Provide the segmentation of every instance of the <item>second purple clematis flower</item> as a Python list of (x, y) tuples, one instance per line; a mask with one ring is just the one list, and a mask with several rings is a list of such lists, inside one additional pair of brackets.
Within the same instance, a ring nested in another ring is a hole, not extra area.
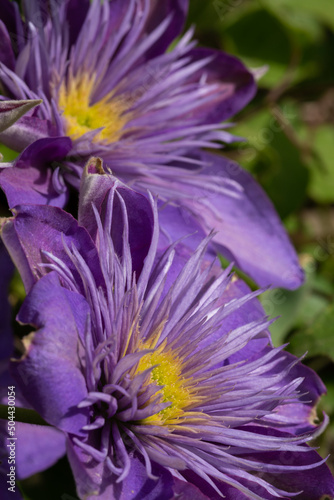
[[(163, 220), (163, 230), (172, 237), (175, 230), (188, 234), (198, 230), (206, 234), (215, 229), (214, 249), (232, 259), (259, 284), (297, 288), (304, 278), (293, 249), (275, 211), (266, 196), (247, 173), (241, 173), (237, 166), (222, 157), (202, 152), (201, 148), (219, 148), (221, 142), (228, 143), (235, 140), (222, 123), (244, 107), (255, 94), (254, 76), (235, 58), (223, 52), (196, 47), (191, 30), (176, 41), (182, 30), (188, 6), (188, 0), (115, 0), (111, 1), (61, 0), (48, 2), (22, 1), (25, 22), (21, 21), (16, 2), (2, 1), (0, 32), (3, 40), (0, 52), (0, 78), (7, 95), (13, 98), (43, 98), (43, 104), (32, 116), (0, 135), (0, 141), (21, 151), (30, 144), (33, 136), (38, 140), (48, 137), (57, 138), (59, 153), (53, 162), (38, 162), (37, 166), (22, 157), (11, 170), (0, 173), (0, 184), (8, 196), (10, 206), (20, 203), (42, 202), (60, 206), (65, 201), (68, 183), (78, 188), (84, 164), (92, 154), (100, 156), (117, 177), (145, 194), (148, 190), (158, 195), (162, 205), (169, 201), (170, 207)], [(25, 165), (25, 192), (20, 188), (22, 171)], [(60, 141), (65, 135), (72, 148)], [(41, 174), (42, 167), (49, 172)]]
[[(317, 376), (281, 348), (273, 348), (266, 331), (269, 323), (254, 305), (255, 295), (217, 266), (203, 264), (208, 239), (204, 240), (191, 256), (179, 241), (159, 254), (157, 250), (159, 236), (156, 206), (154, 202), (124, 186), (113, 177), (100, 173), (101, 164), (90, 162), (83, 177), (79, 213), (80, 226), (74, 218), (59, 208), (47, 206), (17, 206), (14, 219), (4, 222), (2, 237), (22, 275), (28, 294), (19, 314), (19, 321), (33, 325), (37, 330), (25, 339), (26, 352), (21, 359), (12, 363), (12, 373), (24, 390), (27, 400), (45, 420), (65, 433), (67, 440), (67, 452), (76, 482), (79, 498), (87, 500), (133, 500), (137, 499), (166, 500), (177, 498), (204, 500), (226, 497), (233, 500), (291, 498), (314, 500), (334, 493), (334, 481), (322, 459), (306, 443), (320, 430), (313, 421), (314, 407), (324, 388)], [(96, 205), (91, 205), (91, 195), (96, 199)]]

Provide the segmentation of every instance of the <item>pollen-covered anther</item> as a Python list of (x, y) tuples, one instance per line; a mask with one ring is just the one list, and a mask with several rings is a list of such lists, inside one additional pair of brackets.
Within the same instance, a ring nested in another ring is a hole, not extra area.
[[(172, 350), (166, 348), (166, 343), (164, 342), (154, 350), (154, 352), (144, 355), (139, 362), (137, 371), (142, 372), (147, 369), (152, 368), (150, 375), (149, 382), (161, 387), (158, 392), (163, 403), (171, 403), (165, 408), (155, 415), (144, 419), (142, 423), (148, 424), (171, 425), (178, 423), (192, 417), (199, 416), (200, 412), (189, 412), (193, 407), (198, 405), (201, 399), (196, 396), (196, 384), (183, 377), (182, 370), (183, 366), (181, 361)], [(144, 343), (141, 348), (147, 348)]]
[(69, 75), (67, 82), (62, 84), (59, 90), (58, 103), (59, 107), (63, 112), (63, 117), (65, 121), (67, 134), (73, 139), (77, 139), (87, 133), (99, 129), (103, 129), (94, 136), (94, 142), (104, 142), (108, 144), (119, 139), (122, 133), (122, 129), (127, 121), (124, 114), (126, 108), (124, 102), (112, 94), (108, 94), (104, 98), (97, 102), (92, 102), (92, 97), (95, 84), (95, 77), (87, 74), (80, 75)]

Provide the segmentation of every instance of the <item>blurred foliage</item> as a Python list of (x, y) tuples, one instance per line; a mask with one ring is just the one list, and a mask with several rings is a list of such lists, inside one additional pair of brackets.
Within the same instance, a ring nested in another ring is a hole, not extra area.
[[(287, 349), (297, 356), (307, 355), (303, 361), (317, 371), (328, 388), (328, 393), (320, 402), (319, 413), (324, 410), (330, 415), (331, 423), (319, 440), (320, 450), (323, 456), (334, 453), (334, 196), (334, 2), (330, 0), (211, 0), (205, 3), (201, 0), (190, 0), (190, 13), (188, 24), (196, 27), (195, 34), (200, 44), (224, 50), (235, 55), (257, 72), (259, 90), (253, 102), (234, 120), (233, 133), (246, 138), (246, 142), (227, 149), (227, 154), (252, 173), (267, 192), (283, 220), (297, 249), (306, 277), (305, 284), (297, 291), (269, 290), (262, 297), (263, 306), (270, 317), (278, 317), (271, 327), (274, 345), (290, 342)], [(334, 472), (334, 458), (327, 461)]]
[[(188, 26), (195, 25), (195, 35), (200, 44), (224, 50), (235, 55), (256, 71), (259, 90), (254, 100), (235, 120), (234, 133), (245, 137), (248, 141), (225, 148), (226, 153), (254, 175), (269, 195), (283, 220), (300, 255), (300, 261), (305, 270), (306, 280), (304, 286), (295, 291), (275, 290), (266, 292), (261, 299), (268, 316), (280, 318), (271, 326), (274, 345), (289, 342), (287, 349), (299, 357), (308, 351), (303, 361), (317, 371), (328, 388), (328, 393), (320, 403), (319, 414), (323, 410), (329, 414), (332, 422), (319, 440), (321, 455), (334, 454), (334, 300), (334, 113), (334, 0), (207, 0), (191, 0)], [(74, 487), (66, 460), (64, 459), (48, 471), (22, 482), (21, 486), (30, 500), (61, 498), (60, 475), (62, 484), (69, 484), (65, 498), (75, 498)], [(16, 275), (11, 292), (19, 301), (22, 297), (22, 287)], [(11, 152), (0, 148), (6, 162), (11, 160)], [(334, 459), (330, 457), (328, 463), (334, 471)], [(49, 490), (48, 484), (58, 485), (53, 492)]]

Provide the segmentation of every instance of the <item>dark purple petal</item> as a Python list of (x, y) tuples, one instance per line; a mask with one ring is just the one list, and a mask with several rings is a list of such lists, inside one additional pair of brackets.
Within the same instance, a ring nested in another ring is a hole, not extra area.
[(85, 320), (89, 311), (87, 303), (80, 295), (62, 288), (55, 273), (51, 273), (38, 281), (26, 298), (20, 311), (18, 318), (20, 322), (33, 325), (38, 330), (30, 336), (26, 343), (27, 351), (21, 360), (11, 362), (11, 371), (14, 377), (20, 385), (27, 401), (46, 421), (62, 430), (76, 434), (82, 434), (81, 428), (87, 423), (87, 411), (83, 409), (79, 410), (77, 406), (87, 395), (86, 383), (79, 364), (78, 352), (79, 346), (79, 336), (84, 336), (82, 331)]
[[(15, 218), (6, 220), (2, 229), (2, 238), (12, 258), (20, 272), (27, 292), (39, 277), (48, 272), (39, 265), (43, 262), (49, 262), (41, 250), (47, 251), (57, 258), (61, 259), (66, 266), (71, 270), (80, 289), (81, 279), (66, 252), (64, 247), (64, 243), (70, 248), (74, 245), (80, 252), (92, 271), (97, 286), (101, 286), (103, 282), (96, 247), (86, 230), (78, 225), (77, 221), (71, 215), (56, 207), (27, 205), (15, 207)], [(31, 238), (33, 234), (35, 239)]]
[(116, 183), (117, 187), (113, 202), (113, 218), (111, 228), (111, 234), (117, 255), (122, 255), (123, 247), (123, 236), (124, 224), (122, 210), (122, 204), (117, 194), (118, 192), (125, 205), (127, 213), (129, 229), (129, 240), (133, 270), (139, 275), (142, 269), (144, 260), (148, 253), (152, 238), (153, 232), (153, 214), (151, 205), (146, 197), (134, 191), (103, 170), (101, 160), (92, 158), (88, 163), (83, 174), (80, 191), (78, 220), (80, 225), (84, 226), (95, 240), (97, 229), (96, 219), (92, 207), (92, 203), (95, 205), (103, 221), (109, 200), (108, 195)]
[[(43, 101), (39, 100), (28, 100), (6, 101), (0, 100), (0, 133), (3, 132), (17, 121), (33, 108), (38, 105)], [(0, 49), (1, 51), (1, 44)], [(1, 29), (0, 32), (1, 35)]]
[[(304, 492), (294, 498), (298, 500), (317, 500), (326, 498), (330, 499), (334, 498), (334, 479), (327, 464), (323, 464), (316, 468), (299, 472), (281, 474), (276, 477), (270, 476), (270, 482), (280, 488), (289, 491), (302, 491)], [(300, 466), (318, 462), (322, 458), (314, 451), (307, 453), (298, 453), (292, 454), (284, 453), (278, 454), (278, 460), (284, 465), (296, 465)], [(268, 461), (271, 461), (271, 457), (268, 457)], [(271, 455), (274, 460), (274, 453)]]
[(47, 469), (59, 460), (66, 452), (66, 439), (65, 434), (55, 428), (44, 426), (34, 425), (17, 422), (15, 431), (18, 443), (16, 457), (16, 462), (17, 478), (24, 479), (32, 475)]
[(12, 167), (8, 167), (0, 170), (0, 185), (6, 194), (9, 206), (13, 207), (18, 204), (48, 204), (62, 207), (66, 203), (68, 196), (68, 191), (66, 186), (62, 192), (58, 192), (55, 188), (53, 182), (53, 170), (57, 168), (58, 162), (64, 158), (71, 149), (71, 140), (65, 136), (59, 138), (47, 138), (38, 140), (26, 148), (15, 161)]
[(183, 481), (177, 478), (174, 478), (174, 486), (173, 488), (175, 497), (181, 500), (209, 500), (210, 497), (203, 493), (193, 484), (191, 482)]
[(9, 69), (14, 70), (15, 64), (15, 58), (12, 47), (12, 42), (9, 34), (4, 23), (0, 19), (0, 62), (7, 66)]
[[(260, 186), (255, 181), (250, 174), (243, 170), (236, 164), (220, 156), (202, 152), (201, 156), (207, 163), (199, 175), (215, 177), (217, 184), (217, 192), (207, 192), (189, 188), (189, 194), (193, 195), (192, 200), (186, 198), (184, 202), (197, 217), (205, 231), (213, 229), (217, 232), (214, 242), (218, 251), (228, 258), (249, 275), (261, 286), (271, 285), (294, 289), (301, 285), (304, 277), (302, 269), (299, 265), (296, 253), (278, 216), (271, 202)], [(229, 180), (235, 181), (242, 187), (243, 191), (238, 193), (236, 197), (219, 193), (219, 181), (222, 185)]]
[(75, 43), (77, 39), (86, 16), (89, 9), (90, 4), (89, 0), (68, 0), (66, 7), (66, 19), (69, 25), (69, 44), (70, 46)]
[[(296, 470), (289, 472), (289, 467), (299, 467), (306, 466), (320, 462), (322, 459), (316, 451), (309, 449), (307, 453), (303, 452), (295, 452), (281, 451), (277, 450), (272, 452), (260, 453), (255, 456), (265, 463), (274, 464), (285, 467), (284, 473), (273, 474), (263, 473), (262, 477), (270, 484), (282, 490), (290, 492), (302, 492), (300, 495), (292, 497), (298, 500), (318, 500), (324, 498), (329, 497), (330, 499), (334, 497), (334, 479), (327, 465), (325, 464), (306, 470), (296, 471)], [(269, 428), (265, 431), (267, 435), (278, 436), (289, 435)], [(257, 433), (258, 431), (256, 427), (248, 427), (248, 430)], [(274, 498), (269, 495), (263, 497), (271, 500)], [(262, 492), (255, 490), (259, 495), (263, 494)]]
[[(182, 474), (189, 483), (194, 485), (201, 492), (207, 496), (203, 498), (208, 498), (211, 500), (220, 500), (222, 497), (219, 493), (205, 481), (192, 471), (188, 471)], [(219, 483), (217, 481), (213, 481), (218, 485), (221, 492), (224, 496), (223, 497), (229, 500), (249, 500), (250, 497), (239, 491), (231, 486), (227, 484)], [(267, 500), (267, 498), (273, 500), (272, 496), (268, 497), (262, 497)], [(187, 496), (185, 496), (185, 500), (188, 500)], [(192, 500), (192, 495), (188, 499)], [(201, 500), (201, 497), (198, 498)]]
[(6, 482), (10, 479), (8, 478), (6, 474), (10, 472), (7, 469), (6, 471), (0, 472), (0, 489), (2, 497), (1, 496), (2, 500), (23, 500), (23, 498), (17, 486), (12, 490), (8, 490), (9, 487), (13, 487), (11, 485)]
[(151, 48), (146, 55), (146, 59), (150, 59), (161, 54), (166, 50), (176, 37), (180, 35), (185, 23), (189, 5), (189, 0), (167, 0), (163, 2), (156, 2), (155, 0), (151, 0), (150, 3), (151, 4), (150, 11), (145, 28), (145, 32), (150, 33), (170, 15), (171, 17), (171, 21), (167, 29), (152, 48)]
[(15, 34), (16, 32), (16, 13), (15, 4), (9, 0), (1, 0), (0, 18), (7, 27), (8, 31), (11, 33)]

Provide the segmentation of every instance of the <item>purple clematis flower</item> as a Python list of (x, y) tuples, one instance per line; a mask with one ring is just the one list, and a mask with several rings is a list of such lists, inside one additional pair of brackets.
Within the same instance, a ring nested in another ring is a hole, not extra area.
[[(196, 47), (191, 30), (176, 41), (182, 30), (188, 6), (188, 0), (133, 0), (125, 1), (54, 0), (50, 2), (23, 1), (25, 23), (21, 20), (16, 2), (3, 0), (0, 20), (0, 79), (7, 94), (13, 98), (43, 98), (43, 103), (36, 112), (1, 134), (0, 141), (22, 152), (34, 140), (56, 137), (60, 145), (56, 161), (36, 165), (23, 158), (0, 174), (0, 185), (8, 196), (10, 207), (22, 203), (47, 203), (59, 206), (65, 201), (68, 183), (78, 188), (84, 164), (91, 155), (100, 156), (117, 177), (145, 194), (148, 190), (158, 195), (162, 206), (167, 202), (174, 208), (165, 213), (163, 230), (173, 238), (173, 231), (183, 232), (186, 218), (186, 235), (198, 229), (206, 235), (213, 228), (216, 232), (214, 239), (215, 249), (230, 258), (261, 285), (273, 284), (293, 289), (303, 282), (303, 274), (294, 251), (273, 207), (263, 192), (247, 173), (241, 173), (236, 165), (221, 157), (202, 153), (201, 148), (219, 148), (222, 141), (228, 143), (236, 140), (222, 123), (244, 107), (255, 94), (254, 77), (239, 60), (222, 52)], [(71, 151), (59, 139), (65, 136), (71, 139)], [(21, 175), (25, 176), (25, 194), (21, 187)], [(32, 147), (36, 150), (44, 145), (39, 143)], [(175, 218), (180, 227), (175, 228)]]
[[(33, 325), (37, 330), (25, 339), (26, 351), (22, 359), (12, 363), (12, 374), (21, 386), (28, 401), (45, 420), (66, 434), (68, 456), (76, 482), (79, 497), (86, 500), (132, 500), (137, 499), (166, 500), (177, 498), (205, 500), (224, 497), (236, 500), (290, 498), (313, 500), (334, 493), (334, 481), (323, 460), (306, 444), (327, 422), (317, 427), (314, 421), (314, 406), (325, 388), (316, 374), (280, 348), (272, 347), (266, 330), (270, 322), (263, 315), (256, 300), (257, 292), (250, 293), (245, 284), (232, 278), (218, 266), (202, 261), (209, 239), (205, 239), (192, 254), (178, 241), (161, 253), (157, 250), (159, 236), (156, 203), (118, 182), (114, 177), (99, 173), (99, 164), (89, 164), (82, 182), (78, 221), (57, 207), (27, 205), (14, 208), (15, 217), (3, 223), (2, 237), (23, 278), (28, 294), (18, 317), (20, 322)], [(96, 198), (96, 204), (88, 209), (91, 197)], [(100, 186), (101, 196), (93, 196)]]

